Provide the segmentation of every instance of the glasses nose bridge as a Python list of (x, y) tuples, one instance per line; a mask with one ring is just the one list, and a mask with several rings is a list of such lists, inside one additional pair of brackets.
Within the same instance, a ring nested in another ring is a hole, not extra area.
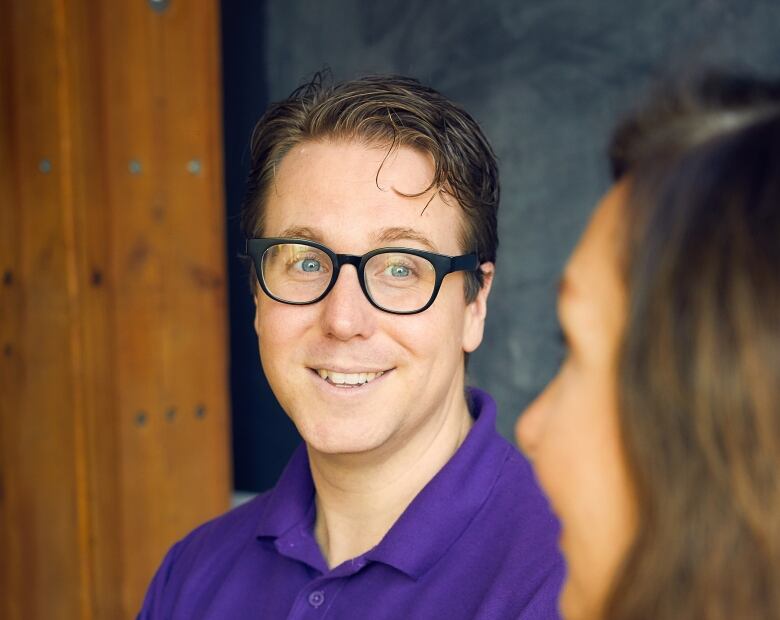
[(342, 268), (346, 265), (352, 265), (355, 269), (357, 282), (361, 291), (368, 301), (371, 302), (368, 292), (365, 287), (361, 270), (361, 264), (364, 263), (363, 256), (348, 254), (334, 254), (335, 261), (332, 281), (327, 293), (329, 295), (333, 288), (336, 286), (341, 274)]
[(348, 254), (336, 254), (337, 269), (336, 278), (340, 273), (341, 269), (343, 266), (348, 264), (353, 266), (357, 273), (359, 277), (360, 273), (360, 266), (362, 258), (361, 256)]
[(333, 281), (333, 286), (335, 286), (336, 282), (339, 278), (343, 266), (348, 265), (352, 265), (355, 269), (357, 278), (361, 288), (366, 296), (367, 294), (363, 285), (363, 278), (361, 272), (361, 265), (363, 257), (361, 256), (349, 254), (335, 254), (336, 263), (335, 265)]

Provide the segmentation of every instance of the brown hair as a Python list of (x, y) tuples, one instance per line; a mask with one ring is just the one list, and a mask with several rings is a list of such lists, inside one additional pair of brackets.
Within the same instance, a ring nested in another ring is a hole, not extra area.
[(665, 95), (618, 129), (612, 142), (611, 157), (616, 178), (624, 175), (632, 188), (626, 206), (625, 278), (630, 302), (619, 362), (619, 401), (622, 438), (637, 497), (639, 521), (635, 540), (605, 606), (605, 617), (613, 619), (719, 619), (780, 618), (780, 84), (711, 72), (674, 96)]
[[(247, 238), (262, 235), (264, 203), (277, 166), (290, 149), (303, 141), (329, 138), (355, 140), (387, 147), (389, 152), (400, 146), (409, 146), (432, 155), (436, 172), (430, 186), (420, 194), (435, 188), (446, 199), (447, 195), (454, 197), (463, 212), (463, 228), (460, 242), (464, 251), (477, 250), (480, 262), (495, 262), (498, 243), (497, 214), (500, 194), (497, 165), (493, 151), (478, 125), (467, 112), (435, 91), (410, 78), (398, 76), (371, 76), (335, 84), (328, 73), (317, 73), (313, 80), (297, 89), (286, 99), (271, 105), (256, 125), (251, 140), (251, 165), (241, 219), (242, 229)], [(483, 284), (482, 271), (466, 273), (466, 299), (471, 302)]]

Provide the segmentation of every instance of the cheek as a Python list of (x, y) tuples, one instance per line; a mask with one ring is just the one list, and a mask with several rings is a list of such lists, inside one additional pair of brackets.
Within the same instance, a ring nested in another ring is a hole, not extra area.
[(436, 312), (426, 316), (428, 311), (421, 314), (404, 317), (396, 317), (386, 324), (382, 330), (387, 338), (404, 351), (410, 362), (416, 365), (431, 368), (425, 374), (438, 369), (444, 370), (452, 365), (449, 361), (461, 353), (460, 343), (454, 331), (454, 326), (448, 325), (445, 319), (438, 317)]
[(431, 307), (419, 314), (400, 316), (386, 315), (382, 317), (381, 330), (387, 336), (404, 347), (413, 357), (439, 364), (444, 363), (453, 356), (459, 358), (463, 350), (462, 342), (466, 310), (462, 289), (457, 287), (458, 282), (449, 283), (445, 280), (437, 297)]
[(428, 346), (431, 352), (429, 356), (434, 359), (436, 364), (441, 366), (449, 374), (463, 369), (464, 348), (463, 333), (463, 314), (451, 314), (436, 323), (436, 329), (427, 330)]
[(258, 339), (260, 352), (265, 362), (271, 360), (283, 359), (301, 348), (300, 344), (304, 335), (315, 318), (311, 316), (313, 307), (293, 306), (274, 302), (266, 299), (261, 301), (257, 304), (254, 324)]
[(445, 345), (455, 347), (462, 353), (464, 346), (464, 332), (466, 328), (468, 308), (465, 302), (463, 283), (462, 279), (452, 278), (451, 283), (445, 279), (437, 298), (432, 307), (420, 315), (425, 318), (426, 325), (421, 327), (421, 331), (425, 331), (432, 340), (439, 339), (440, 346)]

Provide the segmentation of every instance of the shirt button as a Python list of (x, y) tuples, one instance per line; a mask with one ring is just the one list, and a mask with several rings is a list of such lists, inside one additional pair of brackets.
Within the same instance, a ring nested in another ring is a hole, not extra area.
[(323, 591), (317, 590), (319, 591), (314, 591), (309, 594), (308, 601), (312, 607), (317, 608), (321, 606), (324, 602), (325, 596)]

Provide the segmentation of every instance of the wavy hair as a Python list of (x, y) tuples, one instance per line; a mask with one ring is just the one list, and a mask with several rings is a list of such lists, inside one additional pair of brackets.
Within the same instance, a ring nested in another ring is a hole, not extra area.
[[(320, 72), (309, 82), (299, 87), (285, 100), (272, 104), (257, 123), (251, 139), (251, 164), (241, 218), (242, 229), (247, 238), (262, 235), (264, 207), (268, 191), (281, 160), (295, 145), (308, 140), (337, 139), (356, 140), (386, 148), (388, 156), (396, 147), (409, 146), (431, 155), (435, 166), (434, 176), (429, 186), (419, 196), (434, 188), (445, 199), (453, 197), (464, 214), (460, 242), (464, 251), (477, 250), (480, 262), (495, 262), (498, 243), (497, 216), (500, 194), (497, 164), (491, 147), (479, 126), (467, 112), (432, 89), (411, 78), (393, 75), (377, 75), (335, 84), (329, 72)], [(472, 301), (483, 284), (482, 271), (466, 273), (465, 288), (467, 301)]]
[(625, 177), (631, 187), (626, 206), (624, 272), (630, 307), (619, 359), (619, 403), (622, 438), (637, 496), (639, 520), (637, 537), (628, 553), (605, 606), (605, 617), (615, 620), (667, 620), (685, 618), (716, 620), (780, 618), (780, 84), (733, 74), (709, 73), (685, 88), (662, 95), (616, 130), (610, 152), (615, 178)]

